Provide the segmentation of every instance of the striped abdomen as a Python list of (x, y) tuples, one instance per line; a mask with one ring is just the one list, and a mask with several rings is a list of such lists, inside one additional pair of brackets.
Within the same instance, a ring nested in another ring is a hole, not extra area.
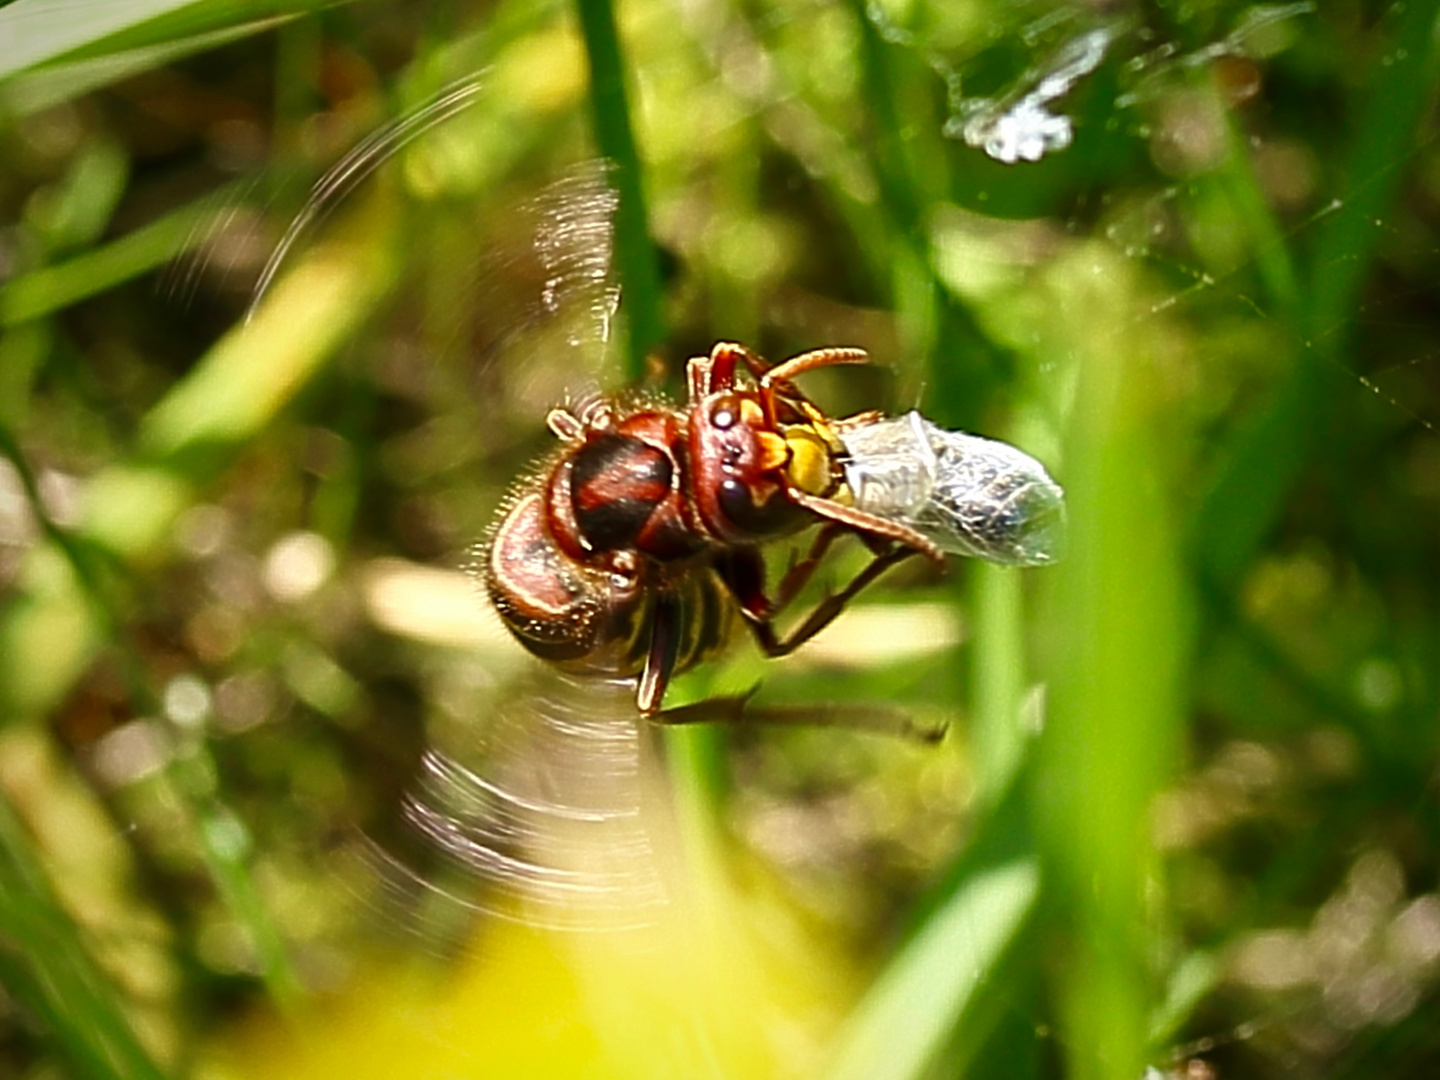
[(559, 545), (543, 494), (531, 490), (513, 501), (498, 523), (482, 556), (481, 573), (498, 614), (520, 642), (536, 656), (574, 669), (621, 677), (637, 676), (643, 669), (651, 646), (657, 608), (664, 605), (671, 630), (667, 647), (674, 650), (673, 671), (684, 671), (716, 652), (728, 639), (734, 603), (709, 565), (689, 565), (672, 574), (652, 563), (641, 563), (640, 577), (630, 582), (611, 572), (573, 559)]
[(734, 603), (708, 563), (708, 541), (688, 525), (681, 494), (683, 475), (682, 439), (671, 414), (644, 412), (630, 415), (612, 429), (594, 431), (555, 460), (548, 473), (526, 482), (502, 513), (483, 555), (483, 577), (497, 612), (524, 646), (539, 657), (574, 668), (624, 677), (639, 675), (655, 648), (667, 655), (666, 671), (683, 671), (717, 650), (727, 636)]

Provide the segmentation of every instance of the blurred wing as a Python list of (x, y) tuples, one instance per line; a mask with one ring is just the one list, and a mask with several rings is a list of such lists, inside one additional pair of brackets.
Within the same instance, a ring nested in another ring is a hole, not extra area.
[(613, 323), (619, 306), (620, 290), (612, 271), (615, 215), (619, 198), (610, 183), (611, 165), (603, 160), (593, 160), (573, 167), (566, 176), (546, 189), (534, 203), (539, 220), (534, 246), (545, 272), (540, 299), (545, 314), (564, 315), (569, 329), (568, 343), (579, 348), (604, 348), (612, 338)]
[(429, 938), (443, 937), (446, 928), (462, 936), (475, 915), (501, 916), (544, 927), (591, 929), (639, 927), (651, 922), (665, 898), (647, 819), (645, 757), (631, 686), (594, 680), (576, 681), (546, 671), (506, 689), (492, 715), (434, 739), (423, 755), (418, 777), (403, 801), (403, 817), (421, 844), (410, 861), (367, 840), (362, 847), (385, 902), (378, 906), (389, 926), (406, 925)]
[[(442, 179), (449, 156), (464, 157), (464, 151), (447, 151), (446, 143), (465, 142), (471, 125), (483, 122), (485, 109), (476, 110), (487, 89), (484, 73), (453, 83), (414, 110), (368, 134), (316, 181), (259, 271), (243, 318), (251, 321), (282, 272), (338, 208), (383, 167), (433, 132), (438, 140), (434, 159), (423, 159), (405, 173), (424, 178), (407, 186), (417, 214), (436, 214), (428, 232), (416, 222), (408, 258), (460, 283), (449, 290), (454, 302), (438, 315), (446, 325), (429, 327), (427, 341), (456, 344), (476, 366), (507, 365), (529, 372), (537, 357), (567, 372), (570, 380), (588, 393), (602, 378), (619, 309), (620, 291), (612, 267), (617, 196), (610, 183), (611, 165), (597, 158), (578, 163), (536, 194), (517, 202), (494, 190), (494, 181), (480, 184), (479, 214), (456, 213), (456, 200)], [(217, 208), (200, 234), (186, 242), (191, 255), (169, 275), (174, 291), (191, 290), (202, 272), (237, 242), (227, 236), (242, 222), (255, 229), (265, 210), (246, 201), (263, 187), (252, 185), (244, 200)], [(441, 244), (446, 262), (432, 248), (436, 227), (455, 244)]]
[[(434, 939), (465, 932), (476, 913), (499, 914), (546, 926), (634, 925), (662, 900), (658, 874), (641, 819), (641, 741), (632, 687), (569, 680), (538, 666), (528, 681), (497, 698), (491, 714), (432, 737), (400, 806), (405, 834), (382, 843), (365, 836), (357, 847), (370, 871), (370, 894), (389, 925), (406, 925)], [(573, 167), (538, 193), (518, 202), (491, 195), (475, 213), (463, 201), (436, 197), (409, 219), (413, 231), (407, 255), (424, 268), (413, 277), (433, 300), (410, 306), (425, 318), (423, 363), (443, 364), (436, 350), (453, 347), (484, 381), (471, 408), (481, 426), (502, 415), (533, 414), (533, 429), (543, 432), (545, 411), (566, 394), (592, 389), (606, 361), (621, 297), (611, 268), (617, 200), (607, 163), (593, 159)], [(457, 85), (361, 142), (318, 181), (261, 272), (249, 310), (258, 308), (286, 261), (340, 203), (388, 161), (474, 104), (482, 86), (477, 78)]]
[(478, 370), (494, 369), (513, 381), (525, 382), (521, 396), (533, 403), (538, 428), (546, 410), (567, 396), (577, 398), (597, 393), (605, 383), (622, 295), (613, 269), (614, 219), (619, 197), (610, 185), (611, 165), (600, 158), (575, 164), (537, 194), (516, 204), (497, 206), (488, 211), (477, 237), (483, 251), (474, 268), (476, 309), (453, 317), (473, 321), (474, 362)]
[(264, 266), (253, 290), (245, 321), (250, 322), (290, 252), (350, 194), (382, 165), (421, 136), (444, 123), (473, 104), (481, 93), (482, 79), (476, 77), (462, 80), (446, 88), (411, 113), (374, 131), (349, 151), (317, 180), (300, 212), (294, 218)]

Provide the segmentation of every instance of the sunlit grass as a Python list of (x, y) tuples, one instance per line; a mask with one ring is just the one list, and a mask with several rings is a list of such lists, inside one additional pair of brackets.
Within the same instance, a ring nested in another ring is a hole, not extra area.
[[(311, 3), (120, 3), (75, 20), (22, 0), (0, 8), (0, 135), (11, 154), (0, 310), (4, 488), (0, 696), (12, 748), (0, 812), (0, 971), (7, 999), (1, 1073), (95, 1077), (479, 1075), (1137, 1078), (1189, 1038), (1250, 1032), (1268, 1001), (1227, 958), (1277, 924), (1315, 941), (1366, 881), (1391, 881), (1373, 933), (1412, 944), (1433, 899), (1434, 627), (1435, 439), (1407, 419), (1431, 414), (1433, 262), (1429, 184), (1436, 0), (1393, 6), (1375, 25), (1297, 7), (1266, 49), (1131, 84), (1118, 58), (1063, 104), (1079, 121), (1075, 145), (1038, 163), (1001, 167), (943, 134), (954, 110), (940, 75), (961, 70), (981, 94), (1046, 26), (1001, 5), (500, 4), (490, 13), (337, 7), (310, 22)], [(675, 386), (685, 359), (718, 339), (746, 339), (774, 358), (824, 343), (867, 346), (881, 366), (816, 383), (834, 412), (917, 406), (937, 422), (1015, 441), (1043, 460), (1068, 491), (1071, 532), (1064, 561), (1041, 571), (955, 565), (948, 580), (898, 570), (810, 653), (773, 665), (746, 651), (685, 677), (677, 696), (740, 693), (760, 682), (762, 702), (891, 703), (952, 728), (938, 749), (852, 732), (648, 731), (647, 813), (674, 904), (645, 930), (560, 931), (483, 919), (437, 954), (373, 942), (362, 877), (335, 853), (358, 833), (387, 840), (429, 727), (478, 732), (527, 668), (460, 573), (504, 487), (545, 442), (543, 412), (588, 381)], [(577, 373), (561, 327), (513, 362), (505, 345), (535, 287), (522, 211), (546, 182), (594, 152), (610, 157), (622, 202), (616, 244), (626, 323), (605, 368)], [(247, 326), (246, 295), (217, 281), (215, 252), (272, 244), (296, 208), (287, 187), (439, 89), (475, 79), (477, 102), (385, 163), (294, 250)], [(1301, 1056), (1361, 1075), (1364, 1048), (1421, 1039), (1433, 969), (1356, 949), (1323, 999), (1318, 977), (1290, 988), (1320, 1001)], [(336, 564), (302, 596), (273, 590), (260, 567), (281, 539), (303, 529)], [(128, 856), (78, 887), (44, 812), (78, 791), (77, 832)], [(163, 978), (102, 932), (101, 892), (142, 910)], [(1208, 4), (1165, 31), (1191, 50), (1243, 22), (1243, 5)], [(137, 287), (187, 248), (199, 316)], [(1405, 991), (1367, 1018), (1344, 994), (1383, 975)], [(197, 722), (166, 701), (177, 677), (203, 689)], [(1400, 401), (1359, 382), (1370, 369), (1402, 371)], [(1224, 1074), (1264, 1074), (1264, 1036)], [(273, 104), (233, 71), (277, 73)], [(273, 176), (226, 163), (274, 156)], [(238, 200), (247, 213), (215, 220), (216, 199)], [(1238, 95), (1252, 75), (1265, 111)], [(115, 773), (117, 745), (143, 754)]]

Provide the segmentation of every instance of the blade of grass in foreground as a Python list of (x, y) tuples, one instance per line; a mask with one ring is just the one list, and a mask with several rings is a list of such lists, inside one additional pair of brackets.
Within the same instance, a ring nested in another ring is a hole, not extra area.
[(180, 8), (193, 5), (197, 0), (96, 0), (88, 4), (68, 5), (63, 18), (57, 17), (55, 5), (47, 0), (18, 0), (0, 12), (0, 39), (8, 43), (0, 62), (0, 78), (31, 68), (98, 41), (127, 28)]
[[(826, 1080), (916, 1080), (924, 1076), (983, 1001), (985, 989), (994, 985), (1001, 960), (1031, 914), (1039, 890), (1039, 867), (1034, 857), (1013, 853), (993, 860), (978, 860), (967, 866), (953, 893), (927, 920), (872, 987), (841, 1033)], [(967, 1040), (972, 1049), (981, 1039)]]
[(287, 17), (279, 16), (245, 23), (241, 25), (112, 53), (91, 59), (56, 64), (9, 79), (0, 90), (0, 108), (18, 116), (29, 115), (138, 74), (276, 27), (287, 21)]
[(953, 870), (939, 900), (854, 1012), (839, 1037), (828, 1080), (914, 1080), (925, 1075), (947, 1051), (946, 1069), (955, 1070), (982, 1046), (998, 1014), (995, 998), (1007, 981), (1004, 959), (1033, 912), (1039, 891), (1039, 866), (1026, 823), (1023, 800), (1028, 790), (1016, 781), (1027, 753), (1020, 715), (1024, 683), (1022, 590), (1018, 573), (1008, 568), (978, 567), (971, 595), (975, 627), (971, 728), (979, 807), (986, 816), (968, 850)]
[(68, 0), (63, 6), (52, 0), (17, 0), (0, 10), (0, 41), (7, 45), (0, 55), (0, 80), (63, 58), (76, 60), (91, 59), (177, 42), (185, 38), (269, 17), (302, 13), (331, 5), (338, 0)]
[(973, 691), (970, 721), (973, 764), (980, 801), (993, 807), (1009, 788), (1024, 759), (1028, 735), (1021, 713), (1026, 687), (1021, 574), (1012, 568), (980, 564), (971, 568), (971, 585), (968, 595), (974, 626), (971, 672)]
[(0, 326), (11, 326), (52, 313), (121, 284), (176, 259), (204, 237), (203, 227), (233, 192), (223, 191), (170, 213), (115, 240), (89, 250), (65, 262), (41, 268), (8, 283), (0, 293)]
[(123, 996), (86, 951), (80, 930), (58, 901), (40, 867), (27, 832), (4, 795), (0, 793), (0, 979), (16, 1003), (42, 1024), (74, 1076), (95, 1080), (162, 1080), (164, 1074), (139, 1042), (119, 1003)]
[(620, 199), (615, 222), (615, 259), (628, 322), (628, 348), (625, 363), (626, 381), (635, 382), (643, 375), (646, 353), (665, 337), (656, 255), (649, 237), (642, 168), (632, 127), (625, 84), (626, 70), (610, 0), (575, 0), (590, 65), (591, 97), (596, 143), (600, 153), (614, 164), (613, 182)]
[(1165, 321), (1132, 318), (1141, 284), (1120, 257), (1102, 245), (1085, 245), (1053, 270), (1057, 332), (1080, 358), (1079, 384), (1064, 458), (1071, 527), (1066, 559), (1054, 571), (1040, 625), (1049, 637), (1049, 709), (1037, 753), (1033, 801), (1057, 943), (1049, 970), (1062, 1016), (1064, 1047), (1076, 1080), (1140, 1076), (1145, 1061), (1152, 1008), (1145, 960), (1150, 946), (1142, 897), (1156, 870), (1150, 827), (1150, 804), (1167, 775), (1181, 724), (1179, 681), (1188, 619), (1179, 584), (1177, 545), (1170, 526), (1167, 456), (1178, 444), (1178, 407), (1168, 402), (1157, 361), (1172, 346)]

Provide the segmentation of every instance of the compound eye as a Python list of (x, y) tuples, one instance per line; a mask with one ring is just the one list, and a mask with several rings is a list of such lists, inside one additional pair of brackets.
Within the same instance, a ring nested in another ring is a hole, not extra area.
[(741, 527), (746, 527), (749, 519), (755, 516), (756, 508), (750, 496), (749, 490), (739, 479), (729, 478), (721, 481), (718, 499), (721, 508), (728, 520)]
[(772, 493), (769, 499), (757, 505), (749, 486), (739, 479), (727, 478), (720, 483), (718, 493), (719, 507), (727, 519), (737, 528), (752, 535), (764, 535), (784, 528), (792, 519), (794, 507), (777, 491)]

